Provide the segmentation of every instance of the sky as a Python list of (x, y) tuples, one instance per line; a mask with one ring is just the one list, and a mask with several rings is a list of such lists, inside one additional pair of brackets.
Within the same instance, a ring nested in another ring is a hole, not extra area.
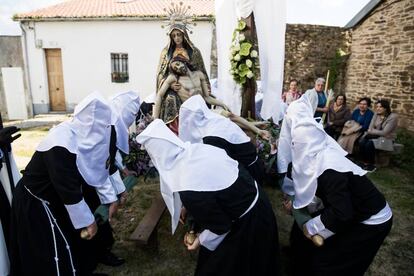
[[(287, 23), (315, 24), (319, 25), (340, 26), (345, 26), (370, 0), (286, 0), (287, 6)], [(0, 35), (20, 35), (21, 31), (18, 23), (13, 22), (11, 18), (14, 14), (31, 11), (63, 2), (68, 0), (0, 0)]]

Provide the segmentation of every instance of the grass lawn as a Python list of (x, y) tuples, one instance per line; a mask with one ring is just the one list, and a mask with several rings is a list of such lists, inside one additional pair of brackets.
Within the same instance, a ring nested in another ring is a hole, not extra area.
[[(159, 239), (159, 251), (156, 252), (139, 248), (132, 242), (128, 241), (129, 236), (138, 224), (151, 204), (152, 199), (159, 191), (159, 185), (157, 179), (150, 179), (145, 181), (141, 177), (139, 182), (130, 194), (128, 202), (120, 211), (114, 224), (114, 228), (116, 240), (113, 251), (127, 260), (126, 264), (116, 268), (101, 266), (97, 270), (112, 275), (193, 275), (197, 257), (195, 253), (190, 253), (184, 247), (182, 242), (185, 229), (180, 225), (175, 234), (171, 235), (170, 217), (167, 210), (160, 223), (158, 235)], [(414, 253), (414, 238), (410, 235), (414, 234), (414, 173), (412, 172), (414, 151), (412, 146), (414, 142), (413, 136), (408, 136), (403, 133), (401, 137), (402, 141), (406, 146), (402, 155), (394, 157), (392, 164), (389, 168), (382, 168), (369, 175), (378, 188), (385, 196), (393, 211), (394, 217), (394, 224), (390, 234), (385, 241), (366, 275), (378, 276), (383, 275), (413, 275)], [(35, 128), (21, 131), (22, 137), (13, 143), (14, 154), (20, 169), (24, 168), (41, 139), (46, 135), (48, 128)], [(281, 205), (281, 192), (277, 189), (266, 186), (265, 190), (272, 202), (278, 222), (280, 243), (281, 247), (288, 246), (289, 233), (293, 218), (283, 213)], [(282, 251), (285, 272), (288, 276), (288, 261)]]

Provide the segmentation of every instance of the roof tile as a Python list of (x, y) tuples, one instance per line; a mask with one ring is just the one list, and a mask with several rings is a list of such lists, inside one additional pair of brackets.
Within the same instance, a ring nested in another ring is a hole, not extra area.
[[(126, 17), (136, 17), (140, 18), (145, 17), (159, 17), (167, 15), (164, 9), (173, 3), (171, 0), (71, 0), (62, 3), (41, 9), (26, 13), (22, 13), (15, 16), (15, 20), (40, 19), (88, 18)], [(212, 16), (214, 13), (214, 0), (184, 0), (182, 4), (191, 6), (189, 13), (199, 17), (208, 16)], [(175, 3), (179, 3), (178, 1), (174, 1)]]

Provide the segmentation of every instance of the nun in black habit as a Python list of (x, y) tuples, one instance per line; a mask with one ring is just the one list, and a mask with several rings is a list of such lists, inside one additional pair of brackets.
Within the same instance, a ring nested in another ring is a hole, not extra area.
[[(111, 204), (109, 210), (109, 219), (111, 219), (118, 207), (118, 200), (122, 205), (126, 200), (127, 192), (119, 171), (123, 166), (121, 152), (124, 154), (129, 154), (129, 127), (134, 123), (140, 107), (139, 95), (133, 91), (128, 91), (115, 94), (108, 100), (112, 111), (111, 116), (111, 136), (109, 150), (110, 155), (109, 170), (109, 176), (103, 185), (97, 191), (101, 204)], [(94, 242), (97, 246), (96, 251), (97, 258), (100, 263), (111, 266), (118, 266), (123, 264), (125, 260), (117, 256), (111, 252), (112, 247), (115, 241), (113, 235), (113, 231), (109, 221), (99, 222), (99, 229), (98, 233), (94, 238)]]
[(194, 250), (200, 247), (195, 275), (279, 275), (278, 236), (276, 221), (271, 205), (247, 171), (235, 161), (227, 156), (224, 150), (209, 145), (184, 143), (166, 127), (162, 121), (157, 119), (153, 122), (137, 137), (137, 141), (145, 147), (160, 175), (160, 190), (172, 218), (172, 228), (173, 234), (179, 221), (181, 207), (184, 205), (193, 216), (195, 221), (201, 228), (201, 232), (192, 244), (187, 244), (188, 249)]
[(251, 140), (240, 127), (229, 119), (210, 110), (207, 106), (203, 98), (199, 95), (194, 95), (184, 102), (180, 108), (179, 117), (179, 137), (184, 141), (188, 141), (192, 143), (204, 143), (224, 149), (228, 155), (230, 157), (237, 161), (246, 168), (258, 184), (262, 185), (265, 172), (263, 162), (258, 157), (256, 149)]
[[(95, 251), (96, 245), (90, 239), (97, 233), (97, 226), (92, 212), (100, 203), (96, 192), (103, 184), (108, 177), (109, 153), (109, 144), (111, 133), (111, 110), (105, 99), (97, 93), (93, 93), (76, 106), (73, 119), (60, 124), (51, 130), (44, 140), (38, 146), (31, 160), (24, 171), (23, 176), (16, 187), (12, 204), (11, 239), (11, 275), (90, 275), (95, 268), (97, 263)], [(85, 235), (83, 240), (80, 235), (82, 229)]]
[[(383, 195), (366, 176), (366, 172), (345, 157), (347, 153), (325, 132), (322, 125), (316, 122), (313, 116), (317, 101), (310, 95), (306, 94), (290, 105), (283, 122), (278, 148), (278, 167), (281, 173), (286, 173), (287, 165), (292, 161), (293, 204), (293, 208), (298, 209), (307, 207), (313, 218), (304, 224), (302, 230), (294, 224), (291, 235), (291, 244), (293, 251), (294, 275), (363, 275), (368, 268), (392, 226), (392, 212)], [(324, 245), (316, 248), (309, 239), (316, 233), (325, 239)], [(311, 211), (313, 203), (318, 201), (322, 202), (321, 208)]]
[(9, 275), (10, 266), (8, 249), (10, 246), (10, 213), (12, 196), (12, 192), (16, 184), (20, 178), (20, 175), (13, 156), (12, 151), (11, 143), (21, 135), (18, 134), (11, 136), (20, 130), (15, 126), (3, 128), (1, 114), (0, 116), (0, 275)]

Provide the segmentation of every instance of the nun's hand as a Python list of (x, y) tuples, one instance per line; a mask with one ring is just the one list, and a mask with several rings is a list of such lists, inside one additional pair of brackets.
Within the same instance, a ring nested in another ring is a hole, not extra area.
[(111, 223), (113, 216), (117, 213), (119, 204), (118, 201), (114, 201), (116, 202), (112, 202), (109, 207), (109, 214), (108, 221)]
[(306, 228), (306, 224), (307, 223), (303, 224), (303, 230), (302, 228), (304, 236), (309, 239), (312, 240), (312, 237), (308, 231), (307, 226)]
[(129, 192), (125, 191), (119, 195), (119, 205), (122, 206), (126, 203), (128, 195), (128, 193)]
[(197, 233), (197, 236), (192, 244), (190, 244), (186, 243), (186, 240), (185, 242), (185, 246), (186, 245), (188, 250), (191, 251), (197, 250), (200, 246), (200, 241)]
[(283, 200), (282, 204), (285, 211), (288, 215), (292, 215), (292, 202), (285, 194)]
[(83, 229), (82, 228), (81, 234), (81, 238), (84, 239), (89, 240), (93, 238), (96, 234), (98, 229), (96, 222), (94, 221), (92, 224)]

